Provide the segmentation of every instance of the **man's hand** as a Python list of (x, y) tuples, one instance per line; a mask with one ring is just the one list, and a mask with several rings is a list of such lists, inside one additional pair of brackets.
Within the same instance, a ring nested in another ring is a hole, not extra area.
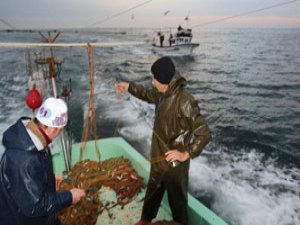
[(55, 178), (56, 191), (60, 190), (59, 189), (59, 187), (62, 181), (63, 181), (63, 177), (58, 175), (56, 175)]
[(74, 188), (70, 190), (70, 191), (72, 195), (72, 204), (75, 204), (80, 201), (81, 198), (85, 197), (85, 195), (86, 195), (84, 190), (82, 189)]
[(129, 83), (125, 82), (120, 82), (115, 85), (115, 90), (116, 88), (117, 93), (122, 93), (126, 91), (128, 91)]
[(175, 160), (182, 162), (183, 162), (189, 159), (190, 157), (189, 153), (187, 152), (189, 151), (181, 152), (177, 150), (170, 150), (165, 153), (166, 157), (166, 161), (170, 162), (177, 161)]

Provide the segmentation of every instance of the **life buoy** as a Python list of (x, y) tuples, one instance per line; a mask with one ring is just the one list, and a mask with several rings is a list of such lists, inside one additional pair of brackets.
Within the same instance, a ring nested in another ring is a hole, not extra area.
[(34, 87), (28, 92), (28, 93), (26, 97), (26, 103), (29, 108), (32, 109), (32, 110), (34, 113), (35, 109), (40, 107), (42, 103), (42, 98), (38, 90)]

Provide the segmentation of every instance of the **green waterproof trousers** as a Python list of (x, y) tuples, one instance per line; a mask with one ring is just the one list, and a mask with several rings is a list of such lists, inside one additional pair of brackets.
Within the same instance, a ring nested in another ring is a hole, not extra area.
[(143, 207), (142, 214), (142, 220), (149, 221), (155, 218), (158, 212), (165, 190), (167, 191), (168, 200), (171, 211), (172, 212), (173, 220), (183, 225), (188, 225), (188, 215), (187, 211), (188, 201), (187, 197), (188, 189), (188, 181), (189, 159), (188, 161), (181, 163), (176, 167), (174, 168), (170, 166), (165, 172), (157, 168), (152, 166), (151, 170)]

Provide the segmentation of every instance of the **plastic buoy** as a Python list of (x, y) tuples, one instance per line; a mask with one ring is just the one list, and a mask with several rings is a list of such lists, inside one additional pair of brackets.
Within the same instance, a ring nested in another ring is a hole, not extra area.
[(40, 107), (42, 103), (42, 99), (41, 95), (38, 90), (34, 87), (28, 92), (26, 99), (26, 103), (29, 108), (32, 109), (33, 113), (35, 110), (35, 109)]

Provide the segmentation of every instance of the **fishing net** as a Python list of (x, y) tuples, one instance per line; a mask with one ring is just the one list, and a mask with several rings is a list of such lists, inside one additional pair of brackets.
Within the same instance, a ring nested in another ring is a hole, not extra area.
[[(84, 224), (89, 225), (95, 225), (99, 214), (105, 210), (109, 212), (110, 209), (118, 205), (124, 206), (133, 200), (137, 194), (141, 189), (143, 185), (143, 178), (137, 174), (135, 170), (131, 167), (130, 161), (122, 157), (117, 157), (106, 160), (101, 163), (89, 160), (84, 160), (77, 163), (69, 173), (69, 181), (63, 181), (60, 186), (60, 190), (69, 190), (75, 187), (84, 189), (86, 192), (86, 197), (75, 205), (73, 205), (59, 213), (59, 218), (62, 224), (69, 225), (80, 225)], [(99, 197), (99, 189), (103, 187), (103, 186), (108, 187), (114, 191), (116, 195), (116, 201), (114, 202), (101, 201)]]

